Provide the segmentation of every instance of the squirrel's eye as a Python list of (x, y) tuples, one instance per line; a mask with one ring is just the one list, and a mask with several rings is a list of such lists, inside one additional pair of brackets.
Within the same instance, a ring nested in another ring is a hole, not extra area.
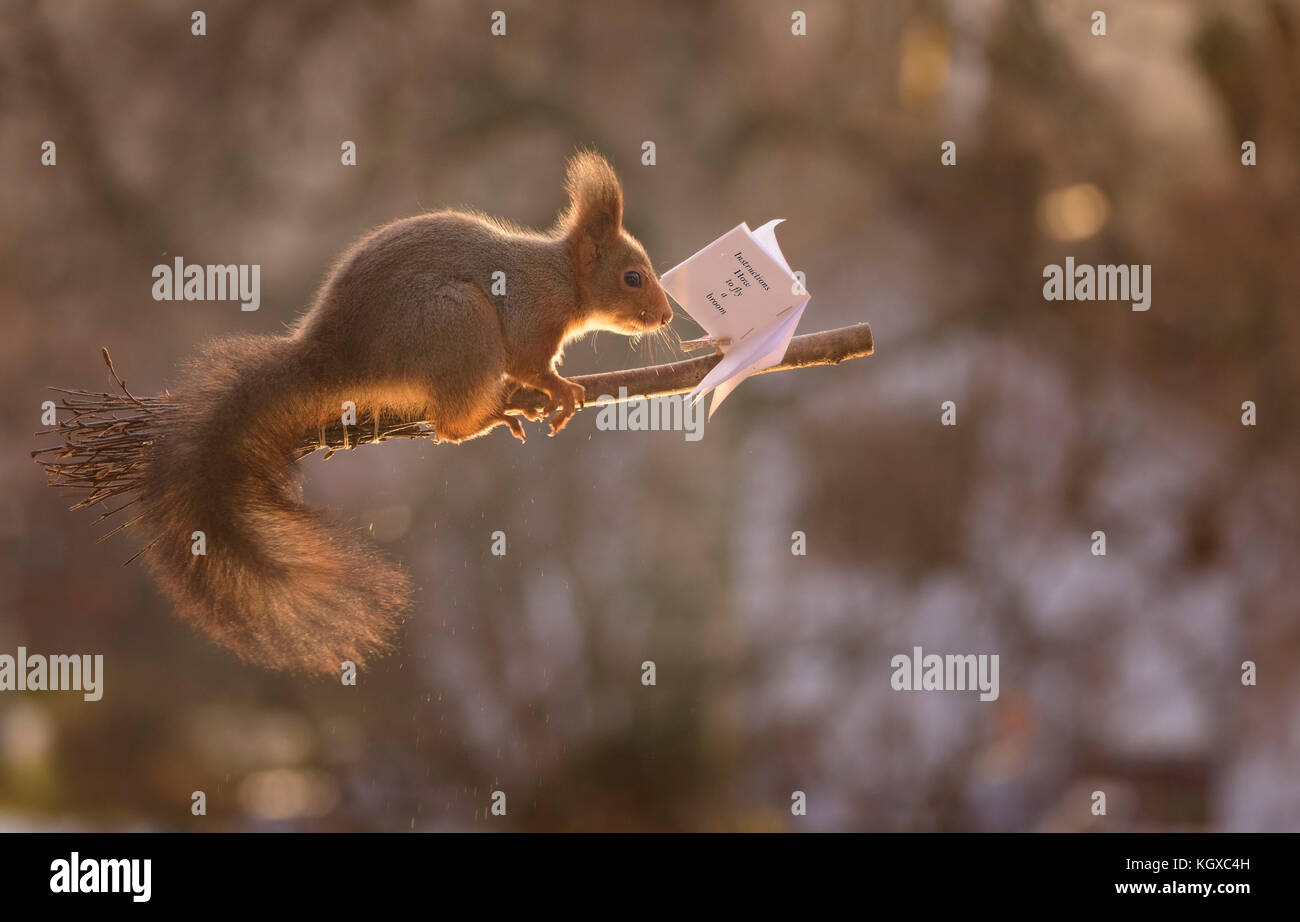
[(632, 288), (637, 288), (641, 287), (641, 275), (635, 271), (629, 271), (625, 273), (624, 278), (625, 284)]

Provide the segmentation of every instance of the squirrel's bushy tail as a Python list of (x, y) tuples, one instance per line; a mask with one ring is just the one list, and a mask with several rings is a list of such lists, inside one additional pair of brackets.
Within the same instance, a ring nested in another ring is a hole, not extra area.
[(154, 443), (143, 498), (149, 512), (140, 523), (149, 531), (147, 560), (181, 615), (242, 658), (274, 669), (337, 674), (344, 660), (359, 664), (387, 648), (409, 601), (409, 580), (367, 542), (300, 503), (301, 489), (292, 469), (303, 436), (339, 409), (331, 407), (298, 359), (299, 344), (289, 338), (244, 336), (218, 340), (191, 362), (175, 393), (162, 436)]

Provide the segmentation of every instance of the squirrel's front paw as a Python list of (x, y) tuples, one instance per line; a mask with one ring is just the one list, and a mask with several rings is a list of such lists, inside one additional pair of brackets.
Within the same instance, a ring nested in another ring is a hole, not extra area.
[(586, 394), (583, 386), (571, 381), (563, 380), (563, 388), (551, 394), (551, 398), (543, 412), (543, 416), (554, 413), (550, 420), (551, 434), (553, 436), (563, 429), (579, 408), (584, 407)]

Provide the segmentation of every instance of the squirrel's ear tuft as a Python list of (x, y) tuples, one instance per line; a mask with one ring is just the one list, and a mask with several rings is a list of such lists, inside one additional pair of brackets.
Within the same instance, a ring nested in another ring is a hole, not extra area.
[(564, 218), (567, 235), (577, 243), (585, 240), (589, 249), (594, 244), (595, 248), (612, 243), (616, 240), (621, 229), (623, 201), (621, 185), (610, 163), (599, 153), (589, 150), (577, 152), (568, 162), (565, 186), (570, 198), (570, 205)]

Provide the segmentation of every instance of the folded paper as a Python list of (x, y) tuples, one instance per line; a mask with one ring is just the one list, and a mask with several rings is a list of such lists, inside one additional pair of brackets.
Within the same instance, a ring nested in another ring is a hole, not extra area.
[(664, 274), (661, 281), (666, 291), (719, 345), (723, 358), (688, 396), (696, 401), (712, 390), (709, 417), (744, 378), (781, 362), (810, 297), (782, 255), (774, 229), (784, 219), (776, 219), (752, 231), (744, 222)]

